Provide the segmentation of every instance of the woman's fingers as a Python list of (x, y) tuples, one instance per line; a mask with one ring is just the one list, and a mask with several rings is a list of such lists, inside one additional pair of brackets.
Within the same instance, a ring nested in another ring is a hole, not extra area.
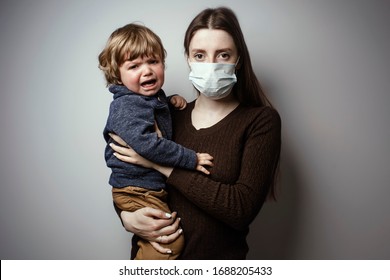
[(137, 164), (137, 161), (133, 158), (131, 156), (123, 155), (122, 152), (116, 152), (115, 151), (114, 156), (117, 158), (121, 161), (133, 164)]
[(163, 254), (170, 254), (173, 252), (170, 249), (166, 248), (163, 247), (160, 243), (156, 242), (150, 242), (150, 243), (153, 247), (154, 249)]
[(115, 143), (109, 143), (110, 147), (115, 151), (114, 156), (118, 158), (120, 160), (129, 163), (133, 164), (140, 165), (146, 168), (155, 168), (156, 164), (151, 161), (150, 161), (138, 154), (135, 150), (128, 146), (126, 147), (119, 146), (114, 144)]
[[(180, 235), (182, 231), (180, 228), (180, 218), (176, 218), (176, 215), (171, 218), (175, 220), (170, 221), (170, 224), (165, 224), (157, 233), (156, 239), (157, 238), (161, 236), (167, 237), (163, 240), (158, 242), (165, 243), (169, 243), (176, 239), (178, 235)], [(173, 223), (171, 222), (174, 221)]]
[[(179, 231), (180, 218), (177, 218), (177, 212), (167, 213), (163, 211), (154, 208), (146, 207), (141, 209), (143, 217), (147, 218), (151, 218), (152, 220), (150, 231), (152, 231), (154, 241), (158, 241), (157, 239), (163, 236), (168, 236), (175, 233), (175, 232)], [(171, 242), (172, 238), (168, 238), (168, 243)]]
[(154, 219), (153, 231), (154, 241), (165, 244), (170, 243), (175, 240), (176, 240), (178, 236), (182, 233), (182, 229), (180, 227), (180, 218), (177, 217), (177, 212), (173, 212), (170, 214), (160, 210), (147, 207), (149, 208), (143, 208), (145, 212), (144, 211), (144, 216), (146, 216)]
[(155, 219), (161, 219), (166, 220), (175, 219), (177, 214), (176, 212), (171, 213), (167, 213), (161, 210), (149, 207), (146, 207), (142, 208), (142, 212), (143, 211), (145, 216), (151, 217)]
[(156, 240), (161, 244), (168, 244), (172, 242), (178, 238), (182, 233), (182, 229), (178, 229), (177, 231), (169, 235), (163, 235), (159, 236)]
[(123, 155), (132, 156), (134, 154), (134, 150), (133, 149), (129, 147), (125, 147), (119, 146), (113, 143), (108, 144), (110, 145), (110, 146), (114, 151)]
[(110, 147), (115, 151), (114, 156), (118, 158), (120, 160), (128, 163), (137, 164), (138, 164), (139, 159), (135, 158), (136, 154), (134, 150), (132, 148), (128, 147), (123, 147), (113, 144), (115, 143), (109, 143)]
[(117, 143), (120, 145), (125, 146), (125, 147), (128, 146), (126, 142), (117, 135), (112, 133), (109, 133), (110, 137)]

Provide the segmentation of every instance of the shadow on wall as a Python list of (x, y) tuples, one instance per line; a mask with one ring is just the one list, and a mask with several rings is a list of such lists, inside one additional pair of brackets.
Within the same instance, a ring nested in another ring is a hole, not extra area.
[(278, 189), (279, 193), (277, 202), (266, 202), (254, 222), (251, 224), (248, 238), (249, 250), (247, 259), (252, 260), (266, 259), (279, 260), (285, 260), (294, 259), (295, 254), (294, 250), (294, 246), (300, 221), (300, 180), (298, 172), (294, 168), (294, 160), (286, 150), (282, 148)]

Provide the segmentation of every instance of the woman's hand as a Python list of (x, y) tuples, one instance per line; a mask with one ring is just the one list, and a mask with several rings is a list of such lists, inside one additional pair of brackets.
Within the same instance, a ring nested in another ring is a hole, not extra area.
[(125, 162), (143, 166), (143, 167), (148, 168), (155, 168), (155, 164), (152, 162), (144, 158), (138, 154), (125, 142), (118, 136), (110, 133), (110, 137), (117, 143), (121, 145), (121, 146), (116, 145), (113, 143), (110, 144), (110, 147), (115, 151), (114, 155), (120, 160)]
[(182, 231), (179, 227), (180, 218), (177, 218), (177, 212), (170, 214), (160, 210), (148, 207), (144, 207), (134, 212), (121, 211), (121, 218), (126, 230), (135, 234), (143, 239), (148, 240), (156, 250), (162, 253), (171, 253), (169, 249), (165, 248), (160, 244), (165, 244), (170, 243), (178, 238)]
[(169, 177), (173, 169), (172, 167), (162, 166), (148, 160), (141, 156), (137, 153), (130, 147), (118, 136), (114, 134), (109, 134), (112, 139), (121, 146), (116, 145), (113, 143), (110, 144), (110, 147), (115, 151), (114, 156), (121, 160), (121, 161), (142, 166), (148, 168), (154, 169), (161, 173), (167, 177)]

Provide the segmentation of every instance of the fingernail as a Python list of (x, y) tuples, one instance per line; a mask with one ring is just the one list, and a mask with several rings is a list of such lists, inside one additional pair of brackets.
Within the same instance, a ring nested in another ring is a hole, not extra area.
[(173, 216), (169, 213), (165, 213), (165, 215), (167, 218), (171, 218)]
[(171, 250), (166, 250), (168, 251), (165, 253), (170, 254), (173, 252)]
[(181, 228), (179, 231), (179, 233), (180, 235), (183, 231)]

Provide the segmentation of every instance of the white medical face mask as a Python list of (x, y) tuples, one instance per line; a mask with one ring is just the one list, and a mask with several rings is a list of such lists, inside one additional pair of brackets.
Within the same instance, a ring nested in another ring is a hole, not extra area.
[(197, 63), (191, 62), (193, 63), (189, 63), (191, 70), (189, 74), (189, 78), (196, 89), (206, 96), (216, 100), (228, 96), (237, 79), (235, 74), (235, 70), (236, 64), (216, 63), (202, 63), (204, 62)]

